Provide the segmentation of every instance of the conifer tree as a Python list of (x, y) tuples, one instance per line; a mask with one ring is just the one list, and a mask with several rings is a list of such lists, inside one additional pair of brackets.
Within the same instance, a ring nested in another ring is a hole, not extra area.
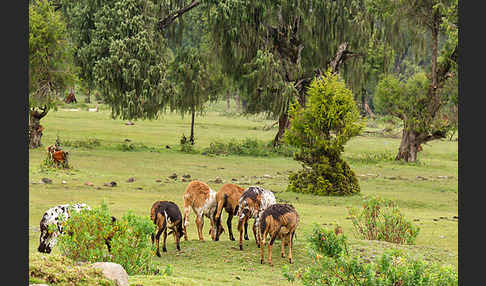
[(29, 5), (29, 118), (29, 128), (28, 132), (29, 144), (29, 148), (36, 148), (40, 146), (44, 127), (40, 124), (40, 120), (47, 115), (49, 111), (56, 108), (56, 90), (62, 89), (70, 83), (75, 81), (75, 72), (72, 65), (70, 44), (65, 37), (66, 25), (60, 13), (55, 11), (54, 7), (46, 0), (32, 1)]

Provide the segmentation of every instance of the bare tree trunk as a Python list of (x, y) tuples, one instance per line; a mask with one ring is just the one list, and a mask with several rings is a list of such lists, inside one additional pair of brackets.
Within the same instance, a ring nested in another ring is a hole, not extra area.
[(40, 123), (40, 121), (47, 113), (47, 112), (44, 108), (43, 112), (39, 113), (38, 111), (32, 110), (29, 113), (29, 128), (28, 132), (29, 138), (29, 148), (33, 149), (41, 146), (41, 140), (43, 133), (42, 134), (43, 129), (44, 129)]
[(285, 130), (285, 129), (289, 128), (290, 124), (290, 122), (288, 118), (288, 114), (287, 112), (283, 112), (285, 113), (281, 114), (278, 121), (279, 129), (273, 141), (273, 147), (275, 147), (281, 144), (281, 140), (283, 137)]
[(231, 92), (227, 91), (226, 102), (227, 100), (227, 109), (229, 112), (230, 108), (230, 93)]
[(438, 139), (446, 138), (446, 134), (439, 130), (432, 133), (419, 133), (415, 131), (404, 128), (403, 130), (401, 142), (398, 153), (395, 160), (403, 160), (406, 162), (416, 162), (417, 158), (417, 153), (423, 150), (421, 145), (430, 141)]
[(194, 134), (194, 126), (195, 116), (195, 112), (193, 109), (192, 113), (191, 126), (191, 132), (189, 141), (190, 141), (193, 146), (195, 141)]
[(438, 40), (440, 20), (438, 12), (435, 12), (434, 16), (435, 20), (432, 30), (432, 60), (431, 75), (432, 83), (430, 95), (432, 98), (431, 104), (429, 106), (429, 111), (432, 117), (433, 118), (439, 109), (440, 103), (440, 99), (437, 94), (438, 86), (438, 76), (439, 78), (437, 65), (438, 51)]
[(406, 162), (416, 162), (418, 149), (418, 146), (420, 146), (417, 141), (417, 135), (414, 131), (404, 128), (403, 130), (402, 137), (399, 149), (399, 151), (395, 159), (396, 160), (398, 161), (403, 160)]
[(236, 93), (235, 96), (235, 101), (237, 109), (237, 112), (241, 112), (241, 101), (238, 93)]
[(86, 99), (86, 103), (90, 103), (91, 101), (91, 88), (88, 88), (88, 91)]

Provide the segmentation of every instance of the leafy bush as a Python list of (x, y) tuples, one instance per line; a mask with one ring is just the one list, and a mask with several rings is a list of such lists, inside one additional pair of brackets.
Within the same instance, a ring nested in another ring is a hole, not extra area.
[(92, 149), (101, 146), (101, 142), (99, 139), (93, 138), (88, 138), (85, 140), (72, 140), (74, 141), (67, 140), (63, 140), (61, 141), (63, 146), (79, 148), (83, 148)]
[(227, 142), (215, 141), (211, 142), (209, 147), (204, 149), (202, 153), (204, 154), (221, 155), (228, 155), (251, 156), (259, 157), (276, 156), (280, 156), (291, 157), (295, 149), (288, 145), (284, 144), (274, 148), (271, 142), (266, 143), (263, 141), (251, 138), (247, 138), (240, 140), (234, 138)]
[(314, 224), (312, 234), (307, 238), (310, 243), (310, 249), (313, 253), (317, 253), (336, 258), (338, 257), (342, 257), (347, 251), (348, 246), (347, 245), (346, 236), (343, 234), (336, 234), (336, 232), (322, 227), (317, 224)]
[(297, 102), (290, 107), (289, 115), (291, 124), (284, 136), (285, 142), (299, 149), (294, 155), (295, 160), (302, 162), (304, 168), (296, 174), (289, 176), (289, 181), (288, 191), (310, 193), (320, 195), (351, 195), (361, 191), (355, 174), (341, 157), (346, 142), (354, 136), (358, 135), (364, 127), (364, 121), (362, 120), (350, 89), (346, 88), (345, 83), (336, 75), (326, 71), (326, 74), (313, 80), (308, 90), (308, 102), (304, 108)]
[(183, 134), (180, 140), (181, 151), (187, 153), (197, 153), (197, 152), (193, 147), (194, 144)]
[(313, 259), (313, 264), (292, 272), (288, 266), (282, 267), (282, 274), (290, 281), (294, 281), (297, 277), (301, 280), (303, 285), (309, 286), (332, 285), (347, 285), (382, 286), (386, 285), (403, 286), (447, 286), (458, 285), (458, 276), (451, 266), (442, 266), (436, 263), (428, 263), (421, 260), (411, 258), (400, 250), (388, 250), (375, 262), (366, 263), (355, 256), (350, 256), (341, 249), (347, 245), (345, 235), (337, 235), (332, 231), (314, 225), (314, 231), (308, 239), (309, 245), (309, 254)]
[(402, 244), (414, 244), (420, 229), (405, 218), (399, 211), (397, 206), (393, 201), (375, 197), (366, 197), (363, 203), (363, 207), (361, 211), (356, 208), (350, 208), (349, 213), (357, 236), (370, 240), (379, 240)]
[(358, 179), (347, 163), (340, 158), (335, 161), (337, 162), (330, 163), (326, 157), (322, 157), (322, 162), (314, 164), (310, 167), (304, 167), (304, 169), (289, 175), (289, 184), (286, 191), (308, 193), (322, 196), (323, 195), (334, 195), (338, 196), (355, 194), (360, 192), (360, 188), (358, 183)]
[(154, 224), (150, 219), (137, 216), (130, 212), (125, 215), (117, 225), (118, 229), (115, 229), (114, 235), (112, 240), (111, 261), (119, 264), (123, 266), (129, 275), (136, 274), (142, 274), (153, 273), (157, 270), (152, 264), (152, 258), (155, 250), (148, 238), (154, 231)]
[(78, 213), (74, 212), (69, 220), (64, 222), (64, 229), (63, 233), (69, 235), (62, 235), (59, 240), (61, 252), (68, 257), (76, 261), (89, 261), (93, 262), (100, 261), (106, 261), (108, 258), (108, 253), (105, 241), (113, 231), (113, 227), (111, 223), (111, 217), (105, 204), (104, 203), (101, 207), (90, 210), (83, 210)]
[[(106, 204), (103, 203), (100, 207), (90, 210), (84, 210), (78, 213), (73, 213), (71, 217), (68, 221), (64, 222), (65, 226), (64, 234), (59, 238), (59, 246), (63, 254), (76, 261), (86, 261), (95, 262), (100, 261), (113, 262), (122, 265), (129, 275), (154, 273), (156, 270), (151, 261), (154, 249), (150, 242), (149, 236), (154, 230), (154, 224), (147, 218), (142, 218), (129, 213), (124, 216), (113, 223)], [(111, 243), (111, 253), (109, 253), (104, 240), (112, 236)]]
[(395, 154), (390, 151), (385, 151), (381, 152), (360, 152), (360, 153), (348, 158), (350, 162), (357, 162), (365, 164), (375, 164), (381, 162), (395, 162), (395, 158), (396, 154)]

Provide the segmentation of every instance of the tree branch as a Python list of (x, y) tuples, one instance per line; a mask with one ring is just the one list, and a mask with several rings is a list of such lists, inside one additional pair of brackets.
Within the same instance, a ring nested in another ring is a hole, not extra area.
[(348, 50), (348, 43), (344, 41), (339, 47), (333, 60), (332, 60), (330, 64), (332, 74), (333, 73), (338, 73), (340, 65), (350, 58), (362, 55)]
[(30, 115), (35, 118), (40, 120), (41, 119), (47, 115), (48, 111), (47, 105), (39, 108), (43, 111), (41, 112), (40, 112), (36, 110), (32, 109)]
[(198, 1), (194, 0), (192, 3), (187, 6), (180, 9), (170, 14), (165, 18), (159, 21), (159, 29), (163, 30), (175, 20), (179, 17), (183, 15), (185, 13), (196, 7), (200, 4), (200, 1)]
[(433, 134), (424, 134), (421, 136), (417, 137), (417, 142), (419, 142), (419, 144), (427, 143), (427, 142), (438, 139), (446, 138), (446, 136), (445, 132), (439, 130), (437, 130), (432, 133)]

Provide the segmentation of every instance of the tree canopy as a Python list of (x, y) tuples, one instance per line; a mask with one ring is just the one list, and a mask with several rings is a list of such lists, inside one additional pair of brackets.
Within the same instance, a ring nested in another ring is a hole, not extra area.
[[(363, 21), (367, 14), (362, 9), (364, 2), (359, 0), (333, 1), (258, 1), (254, 0), (246, 1), (227, 0), (229, 1), (208, 1), (215, 9), (211, 16), (211, 30), (215, 38), (218, 52), (223, 63), (223, 70), (239, 84), (248, 103), (246, 112), (251, 113), (265, 112), (269, 117), (282, 119), (279, 131), (288, 125), (287, 116), (289, 104), (298, 99), (301, 104), (305, 105), (305, 89), (313, 78), (325, 71), (341, 45), (346, 42), (353, 51), (345, 50), (343, 59), (348, 59), (361, 53), (361, 47), (366, 47), (369, 39), (370, 22)], [(359, 70), (350, 68), (342, 70), (351, 77), (359, 77)], [(284, 133), (278, 132), (276, 140)]]
[(167, 78), (167, 70), (171, 56), (166, 40), (160, 30), (160, 16), (166, 13), (166, 1), (119, 0), (106, 2), (93, 0), (71, 1), (62, 1), (62, 8), (72, 31), (71, 35), (77, 47), (77, 62), (82, 70), (82, 78), (90, 84), (94, 85), (100, 92), (102, 98), (111, 108), (113, 118), (132, 119), (155, 119), (168, 104), (171, 90)]
[(42, 107), (48, 109), (54, 107), (55, 103), (55, 91), (58, 90), (74, 80), (74, 68), (70, 65), (72, 48), (66, 38), (66, 26), (60, 14), (54, 10), (47, 0), (39, 0), (29, 4), (29, 104), (31, 109)]
[(48, 0), (39, 0), (29, 3), (29, 80), (28, 84), (29, 88), (29, 148), (35, 148), (40, 147), (43, 127), (40, 124), (40, 120), (48, 113), (50, 109), (55, 108), (57, 102), (56, 93), (69, 84), (75, 81), (75, 70), (71, 60), (72, 48), (65, 35), (66, 31), (66, 26), (59, 12), (56, 12)]

